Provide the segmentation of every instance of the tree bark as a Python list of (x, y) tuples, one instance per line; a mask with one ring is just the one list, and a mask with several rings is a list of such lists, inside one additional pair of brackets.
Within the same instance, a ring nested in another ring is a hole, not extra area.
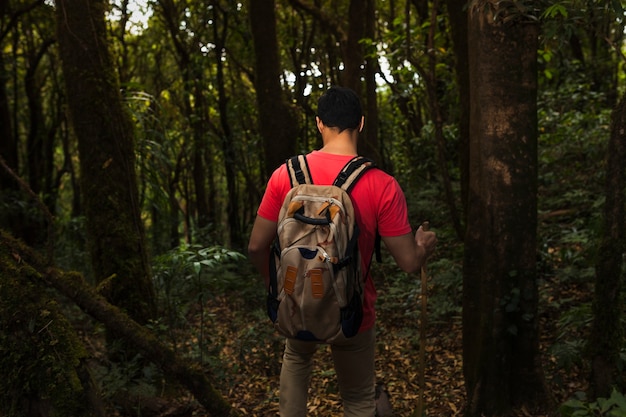
[(470, 168), (468, 208), (468, 225), (465, 244), (463, 311), (463, 364), (467, 395), (467, 416), (493, 416), (510, 415), (512, 410), (523, 406), (535, 412), (546, 406), (547, 397), (540, 365), (537, 310), (538, 298), (536, 261), (537, 195), (537, 77), (536, 54), (538, 42), (538, 26), (517, 16), (504, 23), (505, 10), (499, 10), (499, 2), (478, 1), (469, 10), (469, 31), (468, 44), (471, 51), (469, 62), (471, 117), (470, 122)]
[(119, 85), (108, 48), (104, 15), (107, 5), (106, 0), (60, 0), (56, 2), (57, 16), (57, 32), (68, 103), (73, 128), (77, 137), (80, 160), (80, 180), (89, 250), (96, 280), (106, 287), (110, 302), (126, 310), (137, 322), (144, 323), (155, 317), (155, 297), (148, 260), (143, 225), (141, 221), (135, 165), (134, 132), (130, 117), (122, 102)]
[(618, 369), (620, 350), (623, 345), (624, 329), (621, 320), (623, 312), (622, 290), (623, 280), (623, 255), (626, 248), (626, 225), (624, 221), (625, 211), (626, 170), (623, 163), (626, 158), (626, 95), (621, 100), (613, 112), (611, 130), (606, 161), (607, 161), (604, 216), (604, 234), (601, 241), (596, 264), (595, 293), (593, 304), (593, 323), (588, 345), (591, 358), (591, 398), (602, 397), (609, 398), (614, 383), (624, 388), (626, 380), (620, 378)]
[(296, 151), (295, 146), (298, 130), (298, 123), (293, 109), (285, 99), (280, 83), (280, 62), (276, 27), (275, 0), (249, 0), (250, 23), (255, 55), (255, 83), (260, 130), (263, 141), (264, 174), (268, 178), (274, 170)]

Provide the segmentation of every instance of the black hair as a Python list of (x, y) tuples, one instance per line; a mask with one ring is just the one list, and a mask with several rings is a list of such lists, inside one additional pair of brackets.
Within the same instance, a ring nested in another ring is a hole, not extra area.
[(358, 129), (363, 115), (360, 100), (356, 92), (348, 88), (332, 86), (318, 99), (318, 104), (317, 115), (325, 125), (329, 127), (338, 128), (340, 132), (349, 129)]

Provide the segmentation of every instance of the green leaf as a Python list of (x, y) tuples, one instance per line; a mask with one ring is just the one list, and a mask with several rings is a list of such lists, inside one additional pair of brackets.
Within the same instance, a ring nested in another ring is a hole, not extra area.
[(558, 3), (548, 7), (543, 14), (542, 17), (546, 17), (552, 19), (556, 17), (557, 15), (561, 15), (564, 19), (568, 17), (568, 12), (566, 8), (562, 4), (558, 4)]
[(612, 410), (609, 414), (609, 416), (616, 417), (626, 417), (626, 396), (614, 389), (609, 399), (609, 400), (616, 408)]

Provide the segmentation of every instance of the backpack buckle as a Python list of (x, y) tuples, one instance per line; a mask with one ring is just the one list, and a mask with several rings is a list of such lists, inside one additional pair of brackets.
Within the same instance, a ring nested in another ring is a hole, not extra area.
[(341, 171), (337, 176), (335, 182), (335, 184), (343, 185), (347, 180), (348, 178), (348, 173), (345, 171)]

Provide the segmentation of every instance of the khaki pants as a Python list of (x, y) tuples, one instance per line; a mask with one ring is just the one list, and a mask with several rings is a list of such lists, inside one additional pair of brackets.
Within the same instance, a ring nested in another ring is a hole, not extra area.
[[(343, 403), (345, 417), (374, 417), (375, 411), (375, 329), (373, 328), (357, 335), (345, 342), (330, 345), (341, 396)], [(313, 359), (318, 343), (287, 339), (283, 359), (280, 378), (279, 408), (281, 417), (304, 417), (307, 413), (307, 396), (312, 367)]]

